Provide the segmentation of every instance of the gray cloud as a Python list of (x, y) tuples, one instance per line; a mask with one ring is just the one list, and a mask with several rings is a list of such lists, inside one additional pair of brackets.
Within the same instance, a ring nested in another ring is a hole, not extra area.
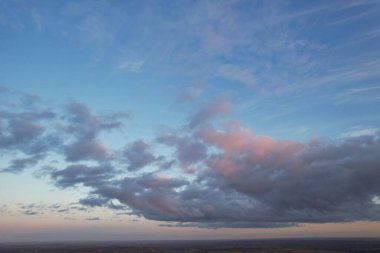
[(159, 226), (166, 227), (187, 227), (210, 228), (214, 229), (221, 228), (227, 228), (225, 227), (232, 228), (273, 228), (294, 227), (299, 225), (295, 223), (275, 222), (253, 222), (241, 221), (239, 222), (194, 222), (190, 223), (186, 222), (168, 222), (164, 224), (160, 224)]
[[(132, 209), (134, 214), (141, 215), (149, 219), (174, 222), (166, 225), (209, 227), (278, 227), (295, 226), (300, 223), (348, 222), (358, 220), (380, 220), (380, 206), (371, 200), (380, 194), (380, 188), (377, 182), (380, 161), (377, 155), (380, 150), (379, 135), (352, 138), (339, 142), (332, 141), (307, 144), (290, 141), (275, 140), (269, 137), (250, 135), (248, 131), (241, 131), (239, 141), (237, 129), (218, 132), (217, 139), (203, 139), (209, 146), (217, 145), (221, 150), (201, 161), (207, 168), (198, 172), (195, 180), (171, 178), (145, 174), (134, 177), (128, 177), (96, 188), (96, 193), (106, 198), (118, 200)], [(235, 143), (225, 141), (235, 136)]]
[(108, 151), (105, 145), (96, 139), (99, 133), (103, 131), (108, 131), (119, 128), (122, 126), (124, 118), (128, 117), (128, 113), (118, 113), (103, 115), (97, 115), (92, 113), (88, 107), (83, 104), (74, 102), (68, 105), (67, 110), (67, 118), (68, 122), (66, 130), (70, 135), (74, 135), (73, 142), (65, 146), (65, 150), (66, 160), (69, 161), (74, 162), (82, 160), (91, 160), (104, 161), (108, 156)]
[(43, 202), (40, 202), (36, 203), (29, 203), (31, 204), (23, 203), (18, 203), (19, 210), (18, 211), (19, 214), (28, 215), (38, 215), (48, 213), (55, 213), (59, 215), (62, 215), (75, 214), (78, 212), (91, 212), (92, 210), (91, 206), (83, 206), (83, 204), (79, 203), (74, 203), (66, 204), (62, 203), (58, 204), (51, 204)]
[(68, 126), (68, 130), (74, 133), (79, 136), (86, 138), (94, 138), (100, 131), (105, 130), (111, 130), (120, 127), (122, 124), (122, 119), (129, 116), (127, 113), (117, 113), (105, 115), (96, 115), (92, 113), (88, 107), (81, 103), (73, 102), (67, 106), (68, 120), (70, 123)]
[(164, 134), (158, 137), (157, 141), (166, 145), (175, 147), (176, 151), (175, 153), (177, 159), (181, 165), (186, 166), (190, 165), (197, 162), (204, 160), (206, 157), (207, 148), (203, 143), (198, 140), (195, 140), (188, 136), (181, 136), (171, 133), (167, 134)]
[(98, 206), (102, 206), (106, 205), (109, 201), (109, 199), (107, 198), (101, 198), (93, 196), (89, 196), (88, 198), (82, 199), (78, 202), (81, 204), (87, 206), (94, 207)]
[[(128, 117), (128, 113), (97, 114), (93, 114), (89, 108), (82, 104), (78, 103), (70, 103), (64, 112), (58, 113), (51, 109), (51, 105), (47, 104), (38, 97), (6, 89), (2, 89), (1, 94), (4, 98), (0, 104), (0, 150), (6, 154), (9, 159), (7, 165), (0, 169), (1, 172), (17, 173), (22, 171), (27, 168), (32, 168), (44, 160), (48, 154), (55, 153), (64, 157), (66, 161), (70, 162), (87, 161), (100, 161), (105, 162), (109, 157), (110, 153), (106, 145), (98, 139), (98, 135), (104, 131), (110, 131), (121, 127), (125, 118)], [(46, 167), (46, 164), (41, 163), (41, 165)]]
[(20, 172), (27, 168), (31, 168), (44, 158), (48, 151), (55, 150), (60, 144), (60, 137), (53, 134), (48, 125), (52, 123), (57, 117), (56, 113), (52, 110), (47, 108), (47, 105), (39, 97), (6, 89), (2, 89), (0, 95), (2, 96), (0, 106), (0, 150), (8, 159), (8, 165), (0, 168), (0, 172), (10, 172), (15, 173)]
[[(175, 190), (187, 184), (185, 180), (181, 179), (171, 178), (164, 176), (159, 176), (148, 174), (143, 174), (142, 176), (136, 177), (126, 177), (114, 184), (101, 187), (97, 189), (96, 193), (107, 198), (119, 200), (121, 203), (126, 204), (134, 210), (133, 214), (142, 215), (150, 219), (156, 219), (161, 220), (157, 217), (174, 217), (182, 211), (177, 199), (171, 197), (175, 197)], [(144, 210), (143, 213), (139, 210)]]
[(177, 102), (181, 103), (185, 102), (189, 102), (201, 95), (205, 87), (205, 85), (199, 82), (200, 83), (195, 83), (184, 88), (180, 93), (177, 98)]
[(231, 110), (232, 106), (229, 102), (223, 99), (217, 99), (203, 105), (189, 120), (188, 126), (191, 128), (194, 128), (202, 124), (208, 123), (208, 121), (213, 119), (219, 116), (223, 115), (227, 113)]
[[(17, 172), (29, 167), (45, 168), (54, 184), (61, 188), (86, 187), (90, 194), (74, 206), (53, 205), (49, 206), (26, 205), (21, 208), (21, 213), (28, 215), (50, 212), (67, 214), (76, 211), (87, 211), (90, 207), (101, 206), (116, 210), (124, 210), (128, 213), (159, 221), (167, 221), (169, 226), (226, 227), (280, 227), (295, 226), (301, 223), (347, 222), (361, 220), (380, 220), (380, 205), (373, 200), (380, 195), (378, 180), (380, 173), (380, 134), (346, 138), (342, 140), (315, 141), (304, 143), (288, 140), (277, 140), (270, 137), (257, 135), (237, 123), (220, 124), (212, 119), (230, 110), (229, 102), (212, 101), (200, 109), (189, 121), (189, 125), (172, 132), (161, 134), (151, 143), (173, 148), (173, 154), (163, 156), (161, 152), (154, 152), (148, 143), (138, 140), (131, 143), (121, 150), (111, 151), (101, 141), (100, 132), (121, 128), (125, 114), (98, 115), (82, 104), (72, 102), (62, 115), (46, 108), (38, 99), (30, 104), (15, 108), (5, 102), (0, 104), (0, 149), (9, 163), (1, 172)], [(51, 154), (65, 161), (65, 165), (49, 164), (46, 158)], [(23, 94), (15, 94), (19, 99), (10, 99), (21, 105)], [(155, 170), (138, 170), (150, 164)], [(0, 92), (6, 98), (10, 92), (5, 90)], [(181, 173), (191, 167), (192, 174)]]
[(27, 210), (22, 213), (26, 215), (31, 215), (29, 216), (34, 215), (38, 215), (43, 213), (34, 212), (36, 211)]
[(6, 172), (17, 173), (22, 171), (27, 168), (35, 166), (39, 161), (42, 157), (41, 155), (36, 155), (25, 158), (23, 158), (15, 159), (11, 160), (10, 165), (7, 167), (0, 170), (2, 172)]
[(85, 220), (91, 221), (95, 221), (102, 220), (98, 217), (88, 217), (90, 218), (86, 218)]
[(108, 155), (108, 151), (104, 144), (96, 140), (92, 139), (83, 139), (66, 147), (65, 152), (67, 162), (68, 161), (75, 162), (81, 160), (91, 160), (89, 159), (97, 160), (101, 161), (106, 159)]
[(123, 155), (127, 160), (128, 164), (128, 170), (133, 171), (144, 167), (148, 165), (157, 160), (157, 158), (151, 153), (149, 145), (143, 141), (139, 140), (134, 142), (124, 149), (126, 150), (123, 151)]
[(94, 167), (83, 165), (77, 164), (79, 165), (71, 165), (62, 170), (56, 170), (50, 174), (53, 180), (54, 179), (57, 186), (64, 188), (71, 187), (81, 184), (92, 187), (96, 187), (100, 185), (109, 183), (108, 179), (111, 179), (115, 172), (114, 168), (107, 166), (100, 166)]
[(55, 114), (52, 112), (47, 111), (39, 112), (8, 112), (0, 111), (1, 120), (0, 123), (1, 127), (0, 138), (0, 149), (12, 149), (19, 150), (27, 154), (34, 154), (44, 152), (47, 145), (47, 143), (53, 141), (52, 139), (45, 135), (46, 129), (44, 125), (44, 121), (48, 121), (54, 118)]

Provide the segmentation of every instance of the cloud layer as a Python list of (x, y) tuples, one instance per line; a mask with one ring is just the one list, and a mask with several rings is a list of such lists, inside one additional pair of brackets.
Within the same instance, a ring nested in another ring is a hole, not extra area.
[[(110, 114), (96, 114), (83, 104), (73, 102), (63, 108), (53, 109), (40, 99), (34, 98), (33, 103), (23, 103), (30, 95), (3, 89), (0, 95), (4, 97), (0, 106), (0, 148), (9, 164), (1, 169), (5, 173), (16, 173), (27, 169), (44, 170), (58, 188), (87, 187), (90, 192), (88, 197), (78, 201), (82, 205), (91, 207), (98, 206), (128, 210), (132, 214), (154, 220), (165, 221), (167, 226), (230, 227), (278, 227), (295, 226), (302, 223), (346, 222), (362, 220), (380, 220), (380, 205), (374, 201), (380, 194), (379, 178), (380, 174), (380, 134), (366, 135), (338, 140), (311, 140), (308, 144), (290, 140), (278, 140), (268, 136), (258, 135), (238, 122), (221, 118), (232, 109), (230, 102), (218, 100), (203, 104), (182, 127), (162, 132), (152, 141), (135, 140), (116, 150), (110, 149), (101, 137), (100, 133), (122, 128), (127, 115), (122, 113)], [(36, 215), (35, 210), (26, 209), (25, 215)], [(50, 163), (52, 156), (59, 158), (59, 163)], [(13, 109), (16, 102), (19, 109)]]

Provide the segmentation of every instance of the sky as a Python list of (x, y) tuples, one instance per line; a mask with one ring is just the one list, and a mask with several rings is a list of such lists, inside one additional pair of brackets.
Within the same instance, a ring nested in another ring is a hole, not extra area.
[(0, 0), (0, 242), (37, 241), (203, 239), (238, 239), (247, 238), (380, 236), (380, 1), (125, 1), (42, 1)]

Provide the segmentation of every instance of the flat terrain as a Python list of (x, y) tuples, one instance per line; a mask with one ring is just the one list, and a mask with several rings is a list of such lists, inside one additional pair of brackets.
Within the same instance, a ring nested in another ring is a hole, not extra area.
[(65, 243), (61, 242), (53, 243), (4, 243), (0, 244), (0, 253), (67, 253), (134, 253), (136, 252), (159, 253), (163, 252), (168, 253), (241, 253), (245, 252), (258, 253), (337, 253), (341, 252), (352, 253), (356, 252), (369, 253), (380, 253), (380, 239), (352, 239), (293, 239), (259, 240), (235, 240), (213, 241), (165, 241), (103, 242), (69, 242)]

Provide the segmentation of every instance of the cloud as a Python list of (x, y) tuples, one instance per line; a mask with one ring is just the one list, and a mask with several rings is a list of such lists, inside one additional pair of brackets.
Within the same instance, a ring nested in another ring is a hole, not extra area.
[[(123, 8), (119, 8), (108, 3), (100, 1), (94, 2), (80, 1), (82, 2), (69, 2), (64, 4), (61, 10), (63, 20), (69, 20), (75, 24), (75, 25), (66, 36), (77, 43), (82, 43), (96, 48), (97, 50), (104, 51), (111, 47), (115, 43), (115, 39), (120, 35), (119, 30), (126, 25), (126, 18), (128, 15)], [(60, 26), (63, 24), (56, 24), (60, 27), (67, 29), (65, 26)], [(63, 25), (69, 25), (64, 23)]]
[(109, 183), (109, 179), (111, 179), (115, 172), (114, 168), (107, 166), (97, 166), (93, 167), (85, 165), (78, 164), (76, 165), (71, 165), (62, 170), (56, 170), (51, 173), (51, 177), (55, 180), (55, 184), (60, 187), (65, 188), (69, 187), (73, 187), (79, 184), (83, 184), (83, 185), (92, 187), (96, 187), (100, 185)]
[(23, 171), (24, 169), (32, 167), (36, 165), (42, 157), (40, 155), (36, 155), (26, 158), (18, 158), (11, 160), (11, 164), (7, 167), (0, 170), (2, 172), (10, 172), (15, 173)]
[[(93, 211), (92, 207), (94, 207), (97, 205), (91, 205), (87, 203), (81, 203), (81, 201), (77, 203), (52, 203), (54, 204), (44, 202), (30, 203), (18, 203), (19, 211), (18, 209), (18, 214), (25, 215), (40, 215), (49, 213), (53, 213), (60, 216), (65, 215), (74, 215), (80, 212), (84, 212), (89, 213)], [(11, 213), (9, 210), (6, 212)]]
[[(149, 219), (171, 222), (163, 225), (174, 226), (191, 226), (215, 228), (222, 227), (279, 227), (296, 226), (301, 223), (347, 222), (359, 220), (380, 220), (380, 206), (373, 201), (373, 197), (379, 195), (380, 191), (377, 181), (380, 161), (377, 155), (380, 149), (379, 136), (364, 136), (337, 141), (315, 141), (310, 144), (287, 140), (277, 140), (267, 136), (259, 136), (235, 123), (223, 129), (217, 130), (213, 128), (199, 129), (193, 136), (198, 139), (190, 141), (202, 141), (211, 154), (196, 160), (203, 165), (203, 169), (196, 172), (194, 179), (164, 176), (159, 174), (143, 174), (111, 181), (113, 183), (88, 184), (99, 197), (107, 199), (115, 199), (132, 209), (132, 213)], [(174, 135), (161, 137), (159, 141), (176, 146), (184, 141), (183, 137)], [(212, 152), (213, 147), (218, 148)]]
[(350, 131), (342, 134), (342, 137), (346, 138), (348, 137), (352, 137), (369, 136), (367, 135), (371, 136), (376, 135), (380, 130), (380, 128), (364, 128), (366, 129), (354, 130)]
[[(28, 106), (17, 100), (23, 106), (15, 108), (6, 103), (1, 103), (0, 137), (2, 141), (0, 148), (10, 165), (2, 172), (17, 172), (26, 167), (48, 167), (47, 172), (55, 185), (63, 189), (68, 188), (85, 187), (89, 194), (74, 206), (23, 205), (21, 212), (26, 215), (50, 212), (67, 214), (76, 211), (86, 211), (89, 207), (101, 206), (115, 210), (124, 210), (128, 213), (159, 221), (166, 221), (168, 226), (227, 227), (281, 227), (296, 226), (301, 223), (347, 222), (365, 220), (380, 221), (380, 206), (377, 201), (380, 191), (378, 180), (380, 172), (380, 137), (378, 132), (367, 135), (350, 135), (340, 140), (316, 140), (304, 143), (293, 140), (279, 140), (270, 136), (258, 135), (237, 121), (222, 121), (218, 117), (228, 112), (232, 106), (224, 100), (217, 99), (204, 104), (189, 120), (186, 126), (159, 135), (149, 143), (141, 140), (133, 141), (123, 149), (113, 151), (103, 147), (100, 132), (121, 128), (125, 114), (95, 114), (85, 105), (78, 103), (70, 103), (64, 112), (49, 110), (40, 101)], [(174, 152), (163, 152), (151, 149), (151, 144), (173, 148)], [(49, 155), (60, 158), (65, 163), (49, 163)], [(139, 170), (148, 165), (152, 167), (148, 170)]]
[(85, 220), (91, 221), (95, 221), (102, 220), (98, 217), (88, 217), (90, 218), (86, 218)]
[(19, 208), (20, 208), (19, 212), (20, 214), (29, 215), (40, 215), (48, 212), (65, 213), (70, 213), (71, 209), (68, 205), (68, 207), (63, 207), (67, 205), (61, 204), (50, 204), (42, 202), (38, 202), (36, 203), (27, 204), (23, 203), (18, 203)]
[(109, 200), (105, 198), (100, 198), (92, 196), (93, 197), (90, 197), (83, 199), (80, 200), (79, 203), (85, 206), (95, 207), (98, 206), (102, 206), (106, 204)]
[(347, 90), (342, 93), (335, 96), (336, 103), (339, 104), (343, 104), (353, 102), (364, 102), (368, 103), (369, 102), (376, 101), (379, 99), (380, 87), (374, 86), (373, 87), (357, 88), (352, 88)]
[(256, 82), (255, 77), (252, 72), (248, 69), (244, 69), (238, 66), (230, 64), (224, 64), (219, 67), (219, 74), (229, 80), (233, 81), (238, 82), (248, 87), (252, 87), (254, 86)]
[(193, 100), (201, 95), (205, 87), (204, 86), (206, 85), (199, 83), (195, 83), (195, 84), (185, 87), (181, 92), (177, 98), (177, 101), (180, 102), (188, 102)]
[(92, 113), (90, 109), (83, 104), (74, 102), (67, 105), (64, 111), (49, 104), (36, 96), (3, 88), (0, 93), (3, 97), (0, 106), (0, 150), (7, 155), (8, 160), (4, 160), (9, 164), (0, 168), (0, 172), (18, 173), (28, 168), (33, 168), (38, 164), (46, 167), (47, 164), (42, 163), (49, 154), (56, 153), (64, 157), (67, 162), (89, 161), (91, 160), (105, 162), (109, 157), (110, 153), (106, 145), (98, 139), (99, 134), (105, 131), (111, 131), (122, 127), (124, 119), (129, 116), (127, 113), (97, 114)]
[[(378, 12), (378, 5), (373, 4), (376, 2), (369, 3), (371, 2), (366, 2), (361, 5), (367, 5), (364, 11), (359, 8), (361, 4), (348, 4), (342, 7), (345, 8), (356, 8), (356, 12), (353, 14), (343, 18), (338, 19), (334, 22), (333, 22), (329, 25), (345, 25), (348, 23), (357, 22), (361, 20), (361, 19), (365, 19), (374, 18)], [(371, 7), (372, 4), (373, 6)]]
[(9, 159), (4, 161), (9, 164), (0, 169), (1, 172), (12, 172), (17, 173), (22, 171), (27, 168), (31, 168), (44, 158), (49, 151), (55, 150), (61, 144), (60, 136), (56, 136), (48, 126), (57, 119), (57, 114), (46, 105), (39, 97), (3, 88), (0, 94), (2, 96), (0, 106), (0, 150)]
[(77, 102), (73, 102), (68, 105), (67, 108), (68, 115), (67, 116), (69, 123), (67, 130), (81, 137), (90, 139), (95, 137), (100, 131), (111, 130), (119, 127), (123, 124), (121, 120), (129, 115), (126, 113), (118, 113), (106, 115), (97, 115), (93, 114), (89, 108), (85, 105)]
[(187, 125), (191, 128), (193, 128), (206, 123), (210, 120), (227, 113), (231, 110), (232, 106), (229, 102), (224, 99), (218, 99), (216, 100), (212, 100), (211, 102), (203, 104), (201, 108), (189, 119), (189, 124)]
[[(140, 201), (146, 204), (145, 196), (140, 193), (131, 203), (129, 199), (119, 199), (122, 203), (126, 203), (136, 211), (146, 217), (151, 219), (181, 222), (186, 225), (204, 227), (271, 227), (292, 226), (302, 223), (346, 222), (358, 220), (379, 220), (379, 206), (373, 203), (372, 198), (379, 193), (380, 189), (376, 182), (379, 162), (377, 155), (380, 147), (379, 136), (373, 136), (350, 138), (340, 142), (323, 142), (308, 144), (285, 140), (276, 140), (267, 136), (257, 136), (250, 131), (234, 125), (223, 131), (208, 128), (206, 132), (201, 129), (198, 135), (206, 144), (217, 147), (219, 151), (208, 157), (204, 157), (202, 162), (208, 168), (197, 173), (197, 179), (190, 184), (184, 184), (179, 191), (174, 188), (166, 189), (164, 197), (156, 196), (149, 201), (160, 203), (160, 207), (139, 205)], [(164, 214), (159, 210), (172, 210)]]
[(175, 147), (176, 151), (176, 157), (182, 166), (187, 166), (197, 162), (205, 159), (207, 154), (206, 155), (207, 150), (206, 146), (201, 142), (197, 140), (194, 140), (190, 137), (183, 136), (179, 136), (174, 134), (165, 134), (158, 137), (157, 141), (166, 145)]
[(290, 223), (278, 222), (280, 223), (272, 222), (251, 222), (241, 221), (239, 222), (210, 222), (212, 223), (204, 222), (195, 222), (191, 223), (181, 222), (169, 222), (162, 224), (158, 225), (164, 227), (193, 227), (213, 229), (222, 228), (227, 228), (225, 227), (232, 228), (277, 228), (292, 227), (299, 226), (295, 223)]
[(205, 142), (216, 146), (223, 149), (234, 149), (238, 150), (243, 148), (249, 144), (253, 140), (254, 136), (253, 132), (251, 130), (242, 128), (243, 127), (235, 122), (228, 125), (228, 131), (220, 131), (211, 126), (203, 127), (196, 131), (196, 136)]
[(107, 149), (104, 144), (96, 140), (90, 139), (85, 139), (78, 142), (74, 143), (66, 148), (65, 153), (67, 161), (75, 161), (91, 159), (96, 160), (103, 160), (108, 157), (108, 153)]
[(64, 220), (72, 221), (76, 220), (76, 218), (70, 217), (64, 217)]
[(9, 113), (9, 112), (0, 111), (1, 121), (2, 128), (0, 134), (0, 148), (7, 149), (17, 149), (21, 150), (25, 153), (35, 154), (43, 151), (45, 142), (49, 142), (48, 138), (43, 138), (43, 133), (45, 132), (44, 121), (48, 121), (54, 118), (54, 113), (46, 111), (47, 112), (29, 112), (31, 111), (23, 112), (13, 112)]
[(123, 123), (122, 120), (129, 116), (127, 113), (117, 113), (105, 115), (99, 115), (93, 114), (89, 108), (83, 104), (74, 102), (67, 106), (67, 121), (66, 129), (67, 133), (74, 136), (72, 143), (65, 145), (65, 150), (66, 160), (73, 162), (83, 160), (92, 160), (103, 161), (108, 157), (109, 153), (106, 146), (96, 138), (100, 132), (113, 130), (121, 127)]
[[(103, 188), (103, 187), (97, 189), (97, 193), (101, 196), (119, 200), (120, 203), (125, 204), (133, 208), (133, 213), (137, 215), (143, 215), (149, 219), (156, 219), (160, 220), (160, 216), (167, 217), (176, 217), (176, 215), (180, 214), (185, 210), (182, 210), (180, 204), (177, 199), (173, 198), (175, 195), (175, 190), (187, 184), (185, 180), (181, 179), (171, 178), (166, 176), (158, 175), (144, 174), (137, 177), (126, 177), (113, 185), (114, 186), (109, 185)], [(139, 210), (143, 210), (142, 214)]]
[(39, 215), (40, 213), (34, 211), (28, 210), (27, 210), (23, 212), (23, 214), (31, 216), (34, 215)]
[(139, 60), (137, 61), (126, 61), (117, 66), (117, 69), (127, 72), (137, 73), (141, 72), (145, 63), (145, 60)]
[(139, 140), (134, 142), (124, 149), (123, 154), (129, 164), (127, 168), (129, 169), (127, 170), (133, 171), (144, 167), (148, 165), (157, 160), (157, 158), (151, 153), (149, 145), (143, 141)]

